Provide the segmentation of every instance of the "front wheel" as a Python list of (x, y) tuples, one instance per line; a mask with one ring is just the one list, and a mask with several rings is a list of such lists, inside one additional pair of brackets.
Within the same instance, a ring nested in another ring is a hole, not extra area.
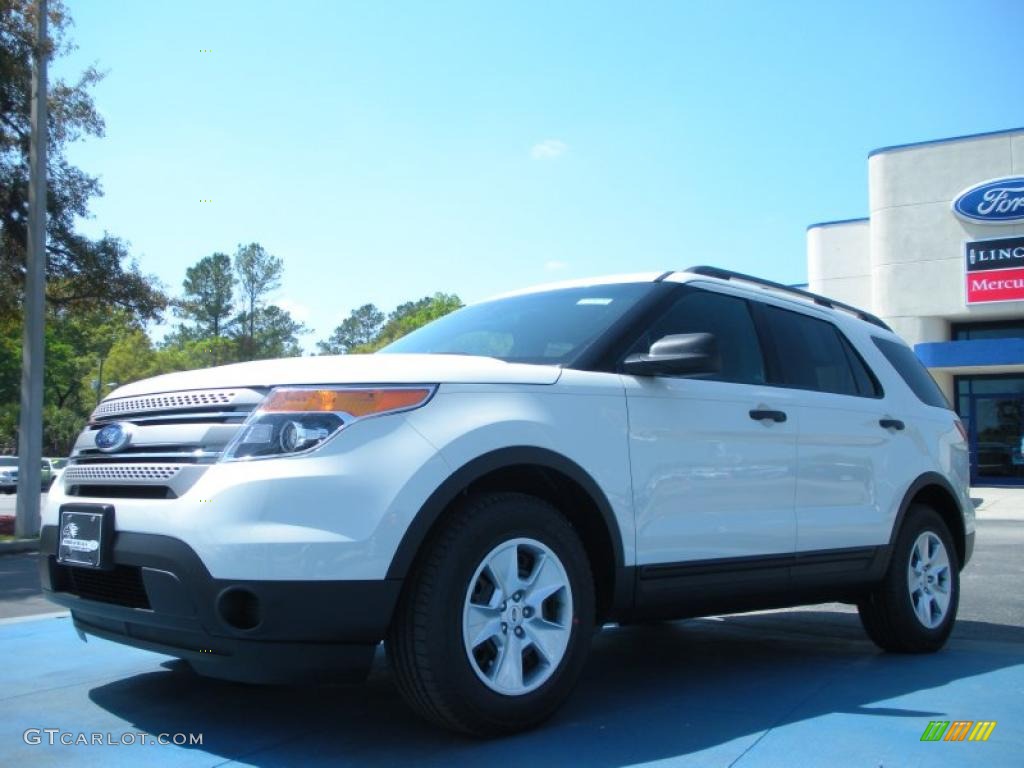
[(911, 506), (895, 542), (889, 569), (883, 582), (858, 605), (861, 621), (869, 637), (884, 650), (907, 653), (935, 652), (944, 645), (954, 625), (959, 603), (959, 563), (948, 527), (936, 511), (926, 505), (916, 504)]
[(442, 726), (480, 736), (495, 736), (531, 728), (550, 716), (570, 693), (586, 661), (594, 622), (594, 589), (587, 555), (573, 527), (557, 509), (541, 499), (517, 493), (494, 493), (469, 498), (445, 520), (440, 531), (433, 537), (405, 589), (387, 640), (387, 650), (400, 691), (408, 703), (424, 717)]

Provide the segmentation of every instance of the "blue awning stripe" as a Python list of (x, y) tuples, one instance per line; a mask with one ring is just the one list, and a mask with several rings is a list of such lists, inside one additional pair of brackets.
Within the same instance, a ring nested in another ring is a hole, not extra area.
[(1024, 364), (1024, 338), (1002, 338), (973, 340), (923, 343), (915, 345), (914, 351), (925, 366), (931, 368), (949, 368)]

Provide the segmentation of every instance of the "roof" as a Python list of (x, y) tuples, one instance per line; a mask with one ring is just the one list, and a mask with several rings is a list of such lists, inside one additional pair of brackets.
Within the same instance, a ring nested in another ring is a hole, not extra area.
[(1013, 134), (1018, 133), (1024, 133), (1024, 127), (1023, 127), (971, 134), (952, 137), (930, 140), (887, 146), (875, 149), (868, 153), (869, 158), (875, 155), (892, 151), (910, 148), (940, 144), (980, 138), (988, 138)]

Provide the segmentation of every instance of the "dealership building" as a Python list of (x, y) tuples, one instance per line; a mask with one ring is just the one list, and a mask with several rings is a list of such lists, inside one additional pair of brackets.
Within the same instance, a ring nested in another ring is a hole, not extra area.
[(972, 481), (981, 484), (1024, 484), (1024, 149), (1024, 128), (882, 148), (868, 156), (868, 217), (814, 224), (807, 230), (808, 289), (869, 310), (883, 319), (912, 346), (956, 408), (969, 432)]

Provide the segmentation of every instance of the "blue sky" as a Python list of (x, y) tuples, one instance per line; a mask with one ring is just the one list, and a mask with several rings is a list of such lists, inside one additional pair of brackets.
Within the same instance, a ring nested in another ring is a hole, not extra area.
[(187, 267), (203, 256), (256, 240), (285, 260), (285, 283), (274, 299), (316, 330), (303, 340), (309, 349), (355, 307), (370, 301), (385, 309), (436, 291), (456, 292), (466, 301), (548, 280), (710, 263), (793, 283), (805, 279), (805, 227), (813, 222), (867, 215), (867, 152), (880, 146), (1024, 126), (1024, 85), (1018, 65), (1024, 6), (1019, 0), (959, 2), (430, 2), (127, 2), (67, 0), (79, 49), (54, 67), (67, 75), (94, 61), (109, 74), (93, 95), (107, 122), (107, 137), (77, 144), (69, 154), (81, 167), (101, 177), (105, 193), (81, 228), (92, 235), (107, 230), (128, 240), (142, 268), (178, 292)]

